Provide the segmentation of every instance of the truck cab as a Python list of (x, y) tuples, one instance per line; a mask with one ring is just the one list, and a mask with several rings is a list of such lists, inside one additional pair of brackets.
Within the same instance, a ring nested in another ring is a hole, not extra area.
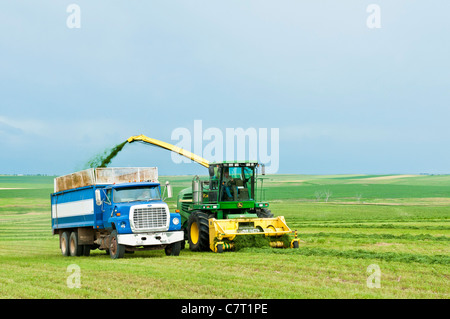
[[(144, 183), (128, 183), (115, 185), (96, 190), (96, 197), (101, 198), (97, 203), (100, 208), (101, 215), (104, 228), (113, 228), (117, 230), (119, 234), (127, 234), (141, 231), (168, 230), (167, 225), (167, 218), (174, 220), (179, 214), (173, 213), (171, 217), (165, 213), (169, 211), (168, 205), (162, 201), (160, 183)], [(146, 219), (143, 217), (152, 217), (152, 219)], [(179, 219), (175, 222), (179, 224)]]
[[(124, 246), (125, 250), (138, 250), (138, 247), (145, 248), (155, 248), (162, 245), (183, 241), (182, 232), (176, 232), (181, 230), (181, 217), (179, 213), (170, 213), (168, 205), (162, 200), (161, 188), (159, 183), (151, 182), (141, 182), (137, 183), (126, 183), (113, 185), (102, 188), (97, 188), (95, 192), (96, 204), (99, 208), (98, 216), (99, 226), (111, 233), (116, 231), (118, 244)], [(166, 187), (169, 197), (171, 197), (171, 190), (170, 185)]]

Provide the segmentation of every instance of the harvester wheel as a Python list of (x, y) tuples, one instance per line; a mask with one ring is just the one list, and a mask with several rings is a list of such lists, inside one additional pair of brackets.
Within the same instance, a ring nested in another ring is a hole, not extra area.
[(208, 215), (201, 211), (195, 211), (189, 216), (188, 225), (188, 237), (189, 247), (191, 251), (210, 251), (209, 244), (209, 234)]
[(274, 216), (271, 212), (271, 210), (264, 208), (260, 209), (258, 209), (257, 208), (256, 213), (259, 218), (274, 218)]

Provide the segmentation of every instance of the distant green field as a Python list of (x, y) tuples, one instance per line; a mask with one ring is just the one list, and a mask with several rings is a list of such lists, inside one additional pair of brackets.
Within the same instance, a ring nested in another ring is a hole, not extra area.
[[(61, 257), (58, 245), (58, 238), (51, 235), (50, 212), (50, 194), (53, 189), (53, 178), (42, 176), (0, 176), (0, 289), (2, 298), (450, 298), (450, 253), (450, 176), (374, 175), (272, 175), (264, 180), (265, 196), (274, 215), (284, 216), (289, 226), (297, 230), (302, 241), (299, 250), (248, 247), (238, 251), (221, 254), (207, 253), (193, 253), (186, 249), (177, 257), (166, 257), (163, 251), (137, 252), (119, 260), (112, 260), (102, 251), (93, 251), (90, 257)], [(182, 189), (190, 186), (192, 176), (161, 176), (161, 182), (169, 180), (173, 186), (175, 195)], [(69, 288), (67, 266), (77, 264), (81, 270), (81, 288)], [(371, 274), (366, 269), (371, 265), (377, 265), (381, 273), (381, 288), (369, 288), (366, 281)], [(176, 197), (169, 200), (169, 206), (174, 210)]]

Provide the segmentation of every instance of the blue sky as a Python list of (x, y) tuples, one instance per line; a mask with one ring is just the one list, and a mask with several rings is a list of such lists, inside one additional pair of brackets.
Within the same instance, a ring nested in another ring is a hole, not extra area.
[[(135, 135), (141, 134), (172, 143), (171, 134), (178, 126), (193, 130), (194, 120), (202, 120), (203, 128), (279, 128), (279, 173), (322, 174), (368, 173), (375, 174), (402, 173), (450, 173), (450, 131), (448, 123), (450, 112), (450, 26), (448, 1), (377, 0), (269, 1), (202, 1), (198, 0), (186, 1), (19, 1), (0, 2), (0, 174), (27, 173), (64, 174), (81, 169), (91, 157)], [(161, 174), (187, 174), (206, 173), (198, 164), (175, 164), (167, 151), (131, 143), (112, 161), (112, 166), (158, 166)], [(81, 7), (81, 29), (68, 29), (66, 7), (73, 2)], [(366, 7), (373, 2), (381, 7), (381, 29), (368, 29)]]

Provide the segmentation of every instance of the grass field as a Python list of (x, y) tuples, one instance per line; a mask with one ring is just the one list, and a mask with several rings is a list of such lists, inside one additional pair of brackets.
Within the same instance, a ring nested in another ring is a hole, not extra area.
[[(177, 257), (166, 257), (163, 251), (137, 252), (119, 260), (112, 260), (102, 251), (93, 251), (89, 257), (62, 257), (58, 245), (58, 237), (51, 235), (49, 197), (53, 187), (53, 178), (40, 176), (0, 176), (0, 290), (2, 298), (450, 298), (450, 258), (450, 176), (371, 175), (342, 175), (322, 176), (300, 175), (273, 175), (264, 180), (266, 199), (270, 201), (273, 214), (284, 216), (292, 229), (297, 229), (302, 240), (300, 249), (245, 248), (237, 252), (227, 252), (223, 254), (205, 253), (193, 253), (186, 249)], [(182, 188), (190, 186), (191, 176), (160, 177), (161, 182), (172, 181), (175, 196)], [(72, 263), (80, 267), (81, 288), (68, 288), (67, 279), (72, 274), (66, 270)], [(369, 288), (366, 281), (371, 274), (366, 269), (375, 263), (380, 269), (380, 288)], [(175, 210), (175, 198), (169, 201), (169, 206)]]

